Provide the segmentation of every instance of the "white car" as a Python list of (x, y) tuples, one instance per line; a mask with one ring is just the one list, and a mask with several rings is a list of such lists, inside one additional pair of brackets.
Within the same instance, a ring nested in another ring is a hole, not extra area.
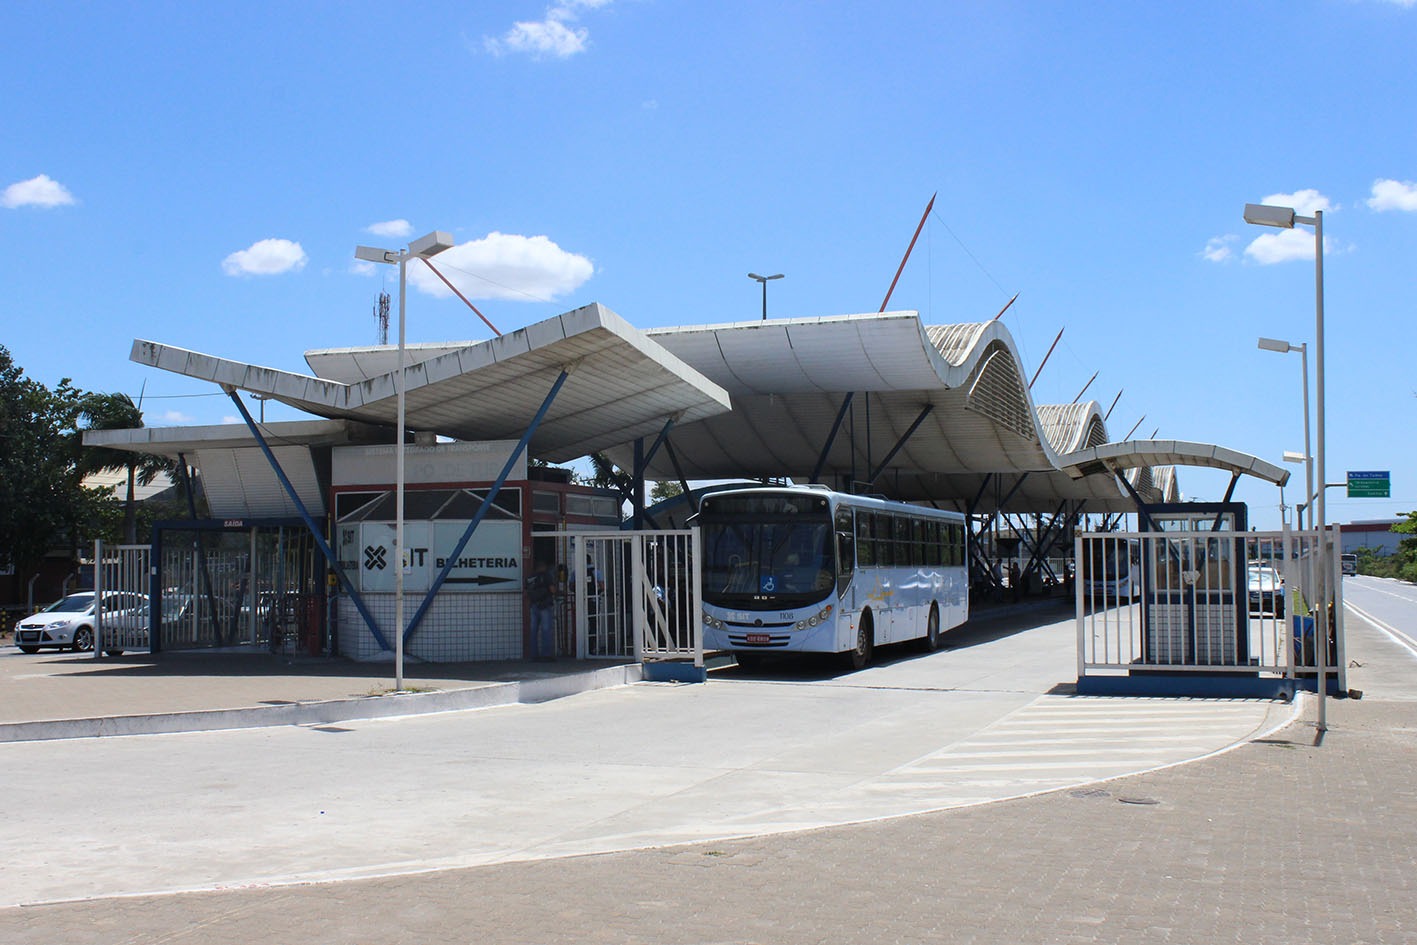
[[(96, 593), (90, 591), (71, 594), (37, 613), (18, 622), (14, 629), (15, 643), (22, 652), (29, 654), (36, 653), (42, 648), (71, 649), (77, 652), (92, 651), (94, 643)], [(113, 591), (104, 593), (104, 614), (117, 617), (134, 612), (146, 613), (148, 606), (147, 596), (133, 592)]]

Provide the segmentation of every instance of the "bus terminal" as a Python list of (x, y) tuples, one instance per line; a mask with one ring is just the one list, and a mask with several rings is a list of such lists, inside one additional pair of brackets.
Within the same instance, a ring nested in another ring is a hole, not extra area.
[[(916, 639), (929, 649), (976, 608), (1025, 596), (1082, 594), (1076, 538), (1088, 521), (1114, 533), (1129, 516), (1147, 532), (1244, 532), (1226, 498), (1202, 515), (1178, 510), (1178, 466), (1203, 466), (1283, 485), (1288, 472), (1243, 452), (1193, 441), (1111, 441), (1100, 403), (1035, 404), (1009, 330), (999, 321), (931, 327), (912, 312), (788, 319), (640, 331), (602, 305), (592, 304), (490, 341), (413, 345), (400, 371), (393, 346), (307, 351), (310, 374), (296, 374), (137, 339), (129, 357), (141, 364), (209, 381), (227, 393), (245, 420), (242, 426), (90, 431), (86, 443), (177, 456), (201, 481), (211, 517), (162, 524), (152, 549), (115, 550), (113, 582), (136, 581), (153, 606), (146, 625), (112, 627), (99, 652), (267, 648), (369, 660), (447, 661), (517, 659), (529, 654), (529, 612), (521, 584), (538, 558), (555, 564), (562, 592), (556, 625), (556, 654), (570, 658), (632, 659), (675, 676), (702, 676), (705, 627), (715, 645), (744, 659), (800, 649), (811, 621), (841, 621), (838, 640), (822, 647), (865, 667), (874, 646)], [(1251, 665), (1243, 570), (1257, 549), (1226, 545), (1223, 566), (1197, 596), (1191, 562), (1222, 560), (1212, 545), (1162, 550), (1176, 559), (1169, 573), (1153, 553), (1138, 577), (1175, 573), (1164, 606), (1143, 606), (1138, 628), (1108, 624), (1093, 633), (1119, 637), (1103, 657), (1079, 659), (1081, 670), (1137, 676), (1128, 663), (1219, 667), (1236, 679)], [(806, 578), (860, 597), (822, 607), (777, 607), (772, 596), (800, 561), (799, 539), (754, 532), (765, 548), (719, 547), (744, 536), (720, 528), (713, 549), (698, 548), (700, 503), (726, 486), (816, 488), (832, 502), (894, 502), (895, 513), (840, 512), (812, 539), (819, 564)], [(577, 485), (559, 465), (594, 452), (624, 471), (609, 489)], [(276, 399), (319, 419), (265, 425), (252, 418), (242, 396)], [(1293, 678), (1282, 621), (1272, 620), (1262, 671)], [(646, 502), (647, 480), (679, 482), (681, 498), (655, 507)], [(909, 604), (907, 590), (928, 572), (937, 576), (929, 599)], [(195, 599), (187, 620), (164, 620), (163, 607)], [(1127, 612), (1113, 591), (1087, 611)], [(881, 567), (905, 571), (867, 588), (865, 578)], [(406, 413), (404, 442), (394, 435), (396, 402)], [(701, 557), (721, 566), (705, 589)], [(1185, 637), (1160, 649), (1150, 641), (1164, 632)], [(718, 632), (734, 622), (746, 629), (730, 639)], [(719, 614), (728, 586), (738, 606)], [(1118, 662), (1124, 634), (1136, 654)], [(151, 555), (137, 568), (122, 555)]]

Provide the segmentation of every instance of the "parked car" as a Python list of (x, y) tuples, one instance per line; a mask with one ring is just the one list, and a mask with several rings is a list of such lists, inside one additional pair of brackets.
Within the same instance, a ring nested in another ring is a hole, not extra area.
[[(29, 617), (23, 619), (15, 625), (15, 643), (22, 652), (29, 654), (36, 653), (42, 648), (71, 649), (77, 652), (92, 651), (94, 644), (96, 594), (91, 591), (71, 594)], [(146, 615), (149, 601), (145, 595), (123, 591), (105, 592), (103, 599), (105, 620), (111, 616), (115, 621), (128, 620), (135, 613)]]
[(1248, 567), (1248, 582), (1249, 612), (1254, 613), (1272, 613), (1279, 618), (1285, 614), (1285, 598), (1283, 578), (1273, 566), (1252, 563)]
[(1345, 553), (1340, 555), (1341, 575), (1357, 575), (1358, 571), (1358, 559), (1357, 554), (1351, 553)]
[[(162, 626), (165, 640), (176, 638), (212, 642), (219, 635), (211, 616), (211, 604), (215, 603), (221, 627), (231, 627), (234, 611), (232, 605), (224, 599), (213, 599), (188, 593), (167, 591), (162, 596)], [(115, 644), (132, 649), (145, 649), (149, 647), (150, 614), (146, 598), (143, 607), (116, 615), (111, 625)]]

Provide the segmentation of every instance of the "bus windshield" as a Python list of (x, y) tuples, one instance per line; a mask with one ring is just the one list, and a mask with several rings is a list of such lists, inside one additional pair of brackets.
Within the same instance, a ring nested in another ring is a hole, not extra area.
[(801, 515), (785, 521), (739, 520), (708, 521), (703, 524), (703, 596), (706, 602), (722, 606), (747, 606), (753, 602), (770, 602), (773, 607), (801, 606), (824, 598), (835, 586), (833, 530), (829, 519), (824, 515)]

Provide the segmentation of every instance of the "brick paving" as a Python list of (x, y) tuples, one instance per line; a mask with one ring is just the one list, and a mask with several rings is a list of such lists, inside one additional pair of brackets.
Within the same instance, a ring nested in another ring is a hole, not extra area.
[(911, 817), (745, 840), (465, 869), (366, 881), (70, 903), (0, 911), (0, 943), (411, 943), (450, 942), (529, 943), (1091, 943), (1417, 943), (1417, 701), (1332, 701), (1325, 740), (1316, 746), (1313, 725), (1302, 723), (1217, 757), (1071, 791)]

